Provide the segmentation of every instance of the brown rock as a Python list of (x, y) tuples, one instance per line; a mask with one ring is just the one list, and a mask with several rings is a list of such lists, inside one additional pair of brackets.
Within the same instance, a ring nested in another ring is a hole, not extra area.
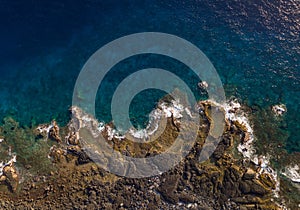
[(52, 127), (49, 131), (49, 138), (58, 142), (61, 142), (61, 138), (59, 132), (59, 127), (56, 122), (57, 121), (53, 121), (52, 123)]
[(0, 178), (0, 182), (2, 182), (6, 180), (6, 176), (2, 175)]
[(266, 186), (272, 189), (275, 189), (276, 187), (276, 183), (273, 179), (269, 174), (263, 173), (265, 174), (261, 174), (259, 177), (260, 181)]
[(67, 142), (72, 145), (78, 145), (79, 143), (79, 133), (77, 132), (70, 132), (69, 136), (67, 138)]
[(54, 145), (55, 146), (51, 147), (49, 154), (49, 156), (53, 159), (51, 160), (56, 163), (58, 162), (62, 162), (60, 161), (65, 160), (65, 154), (66, 152), (60, 148), (58, 148)]
[(177, 196), (175, 193), (177, 187), (179, 176), (177, 175), (167, 175), (166, 178), (165, 182), (162, 183), (159, 190), (163, 198), (168, 202), (175, 204), (179, 202), (178, 194)]
[(257, 180), (255, 180), (251, 185), (251, 193), (259, 195), (264, 195), (270, 192), (270, 190), (259, 181)]
[[(5, 177), (5, 181), (12, 192), (15, 192), (18, 186), (19, 179), (18, 174), (15, 167), (13, 166), (15, 165), (8, 165), (3, 168), (3, 173), (6, 178)], [(4, 179), (3, 177), (2, 179)]]
[(262, 203), (262, 200), (259, 198), (252, 195), (246, 195), (242, 197), (238, 197), (232, 198), (233, 201), (241, 204), (258, 204)]
[(248, 168), (244, 174), (243, 177), (244, 180), (251, 180), (255, 178), (256, 177), (256, 173), (253, 169), (249, 168)]
[(240, 185), (240, 189), (242, 192), (242, 193), (246, 194), (250, 193), (251, 189), (251, 188), (247, 181), (243, 182), (241, 182)]
[(231, 177), (232, 180), (237, 181), (241, 178), (242, 174), (241, 170), (238, 166), (234, 165), (230, 167), (230, 171)]

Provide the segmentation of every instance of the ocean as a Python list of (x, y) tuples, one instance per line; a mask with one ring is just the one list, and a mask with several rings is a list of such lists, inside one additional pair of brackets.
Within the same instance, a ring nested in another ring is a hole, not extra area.
[[(203, 51), (215, 67), (222, 81), (228, 99), (235, 98), (252, 109), (257, 136), (259, 144), (269, 141), (281, 142), (289, 153), (300, 152), (300, 124), (299, 120), (300, 84), (300, 2), (296, 0), (277, 1), (267, 0), (259, 1), (225, 0), (201, 0), (183, 1), (175, 0), (165, 1), (161, 0), (131, 1), (103, 1), (89, 0), (77, 2), (73, 1), (18, 1), (0, 0), (0, 47), (0, 95), (1, 99), (0, 110), (0, 117), (12, 116), (23, 126), (33, 126), (56, 119), (60, 125), (65, 125), (69, 120), (69, 109), (72, 104), (73, 89), (78, 75), (84, 64), (93, 53), (107, 43), (126, 35), (141, 32), (160, 32), (172, 34), (187, 40)], [(198, 99), (206, 99), (206, 94), (199, 91), (197, 78), (187, 66), (173, 59), (163, 56), (143, 54), (126, 59), (114, 66), (106, 76), (97, 93), (96, 112), (98, 120), (107, 122), (111, 121), (110, 106), (113, 92), (121, 81), (133, 72), (145, 68), (159, 68), (166, 69), (176, 74), (187, 83)], [(148, 90), (142, 92), (135, 97), (130, 106), (130, 118), (134, 125), (141, 128), (147, 125), (149, 112), (156, 106), (157, 102), (165, 93), (158, 90)], [(288, 112), (279, 121), (269, 122), (270, 118), (255, 113), (271, 110), (272, 105), (285, 104)], [(270, 133), (270, 126), (275, 131)]]

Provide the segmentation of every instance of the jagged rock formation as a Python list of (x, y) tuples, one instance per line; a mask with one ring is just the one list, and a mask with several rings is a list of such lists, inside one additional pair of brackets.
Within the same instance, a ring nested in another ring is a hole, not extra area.
[[(210, 115), (212, 109), (217, 109), (226, 115), (225, 111), (209, 102), (203, 102), (198, 105), (200, 116), (200, 125), (195, 144), (188, 155), (174, 168), (162, 174), (148, 178), (135, 179), (117, 176), (109, 173), (98, 167), (83, 150), (81, 143), (83, 139), (77, 131), (84, 123), (88, 123), (93, 135), (102, 134), (114, 149), (128, 156), (139, 157), (149, 157), (164, 152), (174, 141), (181, 129), (180, 117), (175, 119), (174, 114), (166, 115), (166, 127), (161, 136), (155, 141), (143, 144), (129, 140), (135, 135), (129, 134), (122, 137), (113, 131), (113, 124), (104, 125), (86, 115), (78, 108), (72, 108), (73, 116), (72, 120), (66, 128), (61, 128), (62, 138), (60, 138), (58, 125), (52, 122), (52, 127), (48, 129), (49, 137), (57, 141), (51, 148), (48, 154), (55, 169), (48, 173), (29, 176), (20, 184), (18, 193), (1, 191), (2, 202), (0, 202), (0, 208), (10, 209), (15, 208), (23, 209), (27, 207), (49, 209), (81, 209), (85, 208), (92, 209), (102, 208), (109, 209), (198, 209), (281, 209), (273, 200), (273, 193), (276, 188), (276, 180), (268, 173), (261, 170), (260, 166), (248, 160), (242, 155), (237, 152), (237, 145), (248, 142), (251, 137), (246, 126), (236, 121), (227, 119), (222, 138), (210, 159), (201, 163), (197, 160), (209, 133), (209, 128), (215, 125)], [(10, 181), (14, 176), (14, 172), (11, 167), (4, 172)], [(10, 182), (15, 192), (17, 186)]]
[(58, 142), (61, 142), (61, 139), (59, 131), (59, 127), (56, 122), (57, 121), (52, 121), (52, 125), (50, 129), (49, 130), (49, 138)]

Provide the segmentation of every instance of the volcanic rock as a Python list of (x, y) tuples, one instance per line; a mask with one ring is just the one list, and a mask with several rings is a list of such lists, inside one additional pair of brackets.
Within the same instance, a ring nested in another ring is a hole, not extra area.
[(49, 138), (56, 141), (57, 142), (61, 142), (61, 138), (59, 132), (59, 127), (56, 122), (57, 121), (53, 121), (52, 124), (52, 126), (49, 131)]

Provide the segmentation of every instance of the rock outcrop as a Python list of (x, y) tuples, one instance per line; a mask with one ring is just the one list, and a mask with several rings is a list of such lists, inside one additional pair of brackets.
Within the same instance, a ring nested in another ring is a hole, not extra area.
[[(62, 209), (60, 208), (89, 209), (101, 208), (116, 209), (186, 209), (190, 208), (199, 209), (281, 209), (273, 202), (273, 192), (276, 187), (276, 180), (266, 172), (260, 169), (259, 166), (250, 161), (245, 161), (245, 157), (241, 154), (237, 154), (236, 144), (245, 144), (251, 136), (247, 136), (249, 129), (246, 125), (233, 120), (226, 120), (222, 138), (209, 160), (201, 163), (198, 160), (207, 136), (210, 134), (210, 127), (217, 124), (210, 115), (212, 109), (216, 109), (226, 117), (226, 110), (207, 102), (202, 102), (197, 106), (200, 116), (200, 126), (196, 137), (196, 141), (189, 154), (174, 168), (159, 175), (147, 178), (135, 179), (117, 176), (109, 173), (98, 167), (82, 148), (82, 137), (77, 131), (84, 123), (94, 136), (101, 134), (105, 137), (108, 144), (115, 150), (128, 156), (137, 157), (147, 157), (159, 154), (165, 151), (174, 141), (182, 127), (179, 115), (174, 119), (174, 113), (167, 116), (165, 130), (157, 140), (146, 143), (131, 142), (129, 138), (135, 137), (131, 135), (125, 135), (121, 138), (112, 131), (114, 124), (104, 125), (87, 115), (77, 107), (72, 108), (73, 118), (66, 128), (61, 128), (63, 134), (61, 139), (59, 129), (55, 122), (49, 130), (49, 136), (56, 141), (50, 150), (49, 156), (55, 169), (49, 173), (31, 176), (23, 182), (18, 195), (7, 192), (0, 192), (2, 198), (4, 202), (0, 203), (0, 208), (11, 208), (18, 205), (24, 208)], [(16, 190), (18, 177), (14, 168), (11, 166), (2, 171), (6, 178), (0, 177), (0, 180), (5, 181), (10, 184), (12, 190)], [(109, 156), (106, 163), (111, 164)], [(110, 133), (107, 127), (111, 128)], [(17, 197), (12, 201), (13, 196)], [(65, 142), (60, 140), (65, 138)]]
[(61, 142), (61, 139), (59, 131), (59, 127), (56, 122), (57, 121), (52, 121), (52, 126), (49, 130), (49, 138), (56, 141), (57, 142)]

